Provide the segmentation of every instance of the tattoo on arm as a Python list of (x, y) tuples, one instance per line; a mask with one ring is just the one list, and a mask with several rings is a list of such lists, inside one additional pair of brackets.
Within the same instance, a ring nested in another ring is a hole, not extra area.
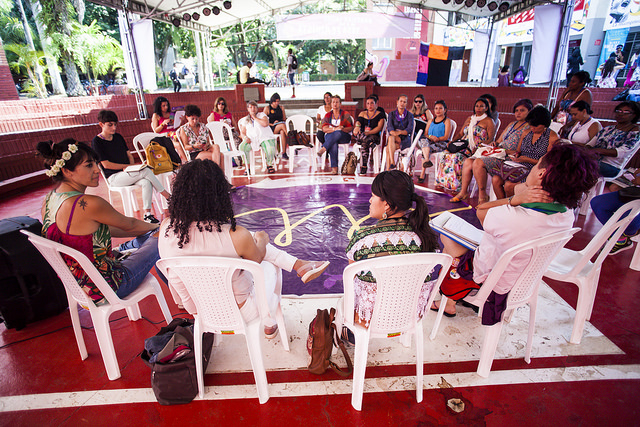
[(79, 201), (79, 205), (84, 211), (87, 206), (87, 203), (85, 199), (83, 197), (83, 199)]

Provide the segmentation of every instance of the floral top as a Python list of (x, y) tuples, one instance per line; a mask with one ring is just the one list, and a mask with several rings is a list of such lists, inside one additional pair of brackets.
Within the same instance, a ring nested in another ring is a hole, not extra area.
[[(123, 277), (122, 266), (114, 257), (112, 253), (110, 229), (107, 225), (101, 224), (93, 234), (85, 235), (75, 235), (69, 234), (69, 229), (77, 203), (83, 193), (75, 192), (56, 193), (54, 189), (45, 197), (42, 234), (49, 239), (66, 245), (83, 253), (95, 266), (113, 290), (117, 291)], [(62, 256), (80, 286), (97, 305), (107, 302), (95, 284), (94, 284), (75, 259), (67, 256)], [(76, 197), (65, 232), (56, 227), (56, 214), (62, 204), (71, 197)]]
[(640, 135), (640, 131), (631, 131), (627, 132), (617, 129), (614, 124), (606, 127), (599, 131), (595, 138), (587, 144), (595, 148), (614, 149), (618, 152), (616, 157), (607, 156), (603, 156), (601, 161), (617, 168), (621, 168), (625, 166), (628, 161), (633, 155), (638, 147), (638, 142)]
[(203, 144), (204, 148), (202, 149), (195, 149), (190, 152), (190, 155), (192, 159), (196, 157), (200, 152), (207, 148), (210, 139), (210, 132), (208, 128), (203, 124), (199, 122), (198, 134), (194, 131), (188, 123), (181, 127), (181, 128), (187, 137), (190, 145), (198, 145)]
[[(421, 241), (419, 237), (412, 229), (405, 218), (381, 220), (375, 225), (357, 230), (353, 235), (346, 249), (346, 253), (349, 260), (358, 261), (388, 255), (417, 253), (421, 252)], [(354, 295), (355, 310), (367, 326), (371, 320), (377, 289), (375, 279), (370, 271), (362, 271), (354, 277)], [(425, 280), (418, 302), (418, 316), (422, 317), (426, 309), (427, 302), (435, 282), (431, 278), (431, 273)]]
[[(487, 129), (480, 126), (476, 124), (473, 131), (473, 138), (475, 145), (472, 149), (473, 151), (482, 144), (487, 144), (490, 138)], [(464, 136), (466, 137), (468, 133), (468, 127), (465, 127), (464, 132)]]

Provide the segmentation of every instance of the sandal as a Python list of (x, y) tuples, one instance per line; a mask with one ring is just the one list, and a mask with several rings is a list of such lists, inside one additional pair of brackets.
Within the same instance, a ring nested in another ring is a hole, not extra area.
[(423, 163), (423, 168), (433, 167), (433, 163), (429, 160), (424, 162)]
[(389, 169), (389, 170), (393, 170), (396, 169), (396, 165), (394, 164), (390, 164)]
[(268, 166), (267, 169), (267, 173), (272, 174), (274, 174), (276, 172), (273, 166)]
[(450, 199), (450, 202), (454, 203), (458, 203), (468, 199), (469, 197), (469, 195), (467, 193), (466, 195), (462, 196), (457, 195)]
[[(440, 301), (434, 301), (430, 309), (432, 310), (430, 311), (439, 311), (439, 303), (437, 306), (436, 303)], [(443, 314), (447, 317), (452, 318), (456, 316), (456, 313), (449, 313), (445, 311), (443, 311)]]
[(419, 177), (417, 180), (417, 182), (421, 184), (425, 182), (426, 176), (424, 177)]
[(298, 271), (298, 274), (304, 284), (320, 276), (326, 269), (330, 263), (328, 260), (323, 262), (313, 262), (307, 263), (301, 270), (303, 271)]
[(277, 335), (278, 331), (278, 326), (277, 324), (275, 325), (270, 327), (266, 327), (265, 325), (264, 330), (265, 336), (267, 339), (271, 339), (273, 338)]
[(485, 203), (486, 203), (490, 200), (489, 199), (488, 197), (479, 197), (478, 200), (478, 205)]

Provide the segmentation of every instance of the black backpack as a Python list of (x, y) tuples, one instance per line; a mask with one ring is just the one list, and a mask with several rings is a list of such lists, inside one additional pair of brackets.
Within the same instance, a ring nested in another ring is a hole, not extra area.
[(169, 74), (170, 79), (172, 80), (176, 80), (177, 78), (177, 77), (175, 69), (172, 69)]
[(293, 56), (291, 67), (294, 70), (298, 68), (298, 64), (297, 57), (295, 55), (291, 55)]

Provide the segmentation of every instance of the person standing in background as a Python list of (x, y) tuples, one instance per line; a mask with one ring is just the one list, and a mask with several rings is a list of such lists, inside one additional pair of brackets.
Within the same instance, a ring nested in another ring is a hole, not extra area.
[(290, 82), (292, 86), (295, 85), (295, 75), (297, 67), (297, 59), (293, 53), (292, 49), (288, 49), (287, 64), (287, 72)]
[(584, 64), (579, 47), (574, 47), (568, 59), (568, 67), (566, 76), (567, 78), (567, 87), (572, 76), (580, 70), (580, 66)]

